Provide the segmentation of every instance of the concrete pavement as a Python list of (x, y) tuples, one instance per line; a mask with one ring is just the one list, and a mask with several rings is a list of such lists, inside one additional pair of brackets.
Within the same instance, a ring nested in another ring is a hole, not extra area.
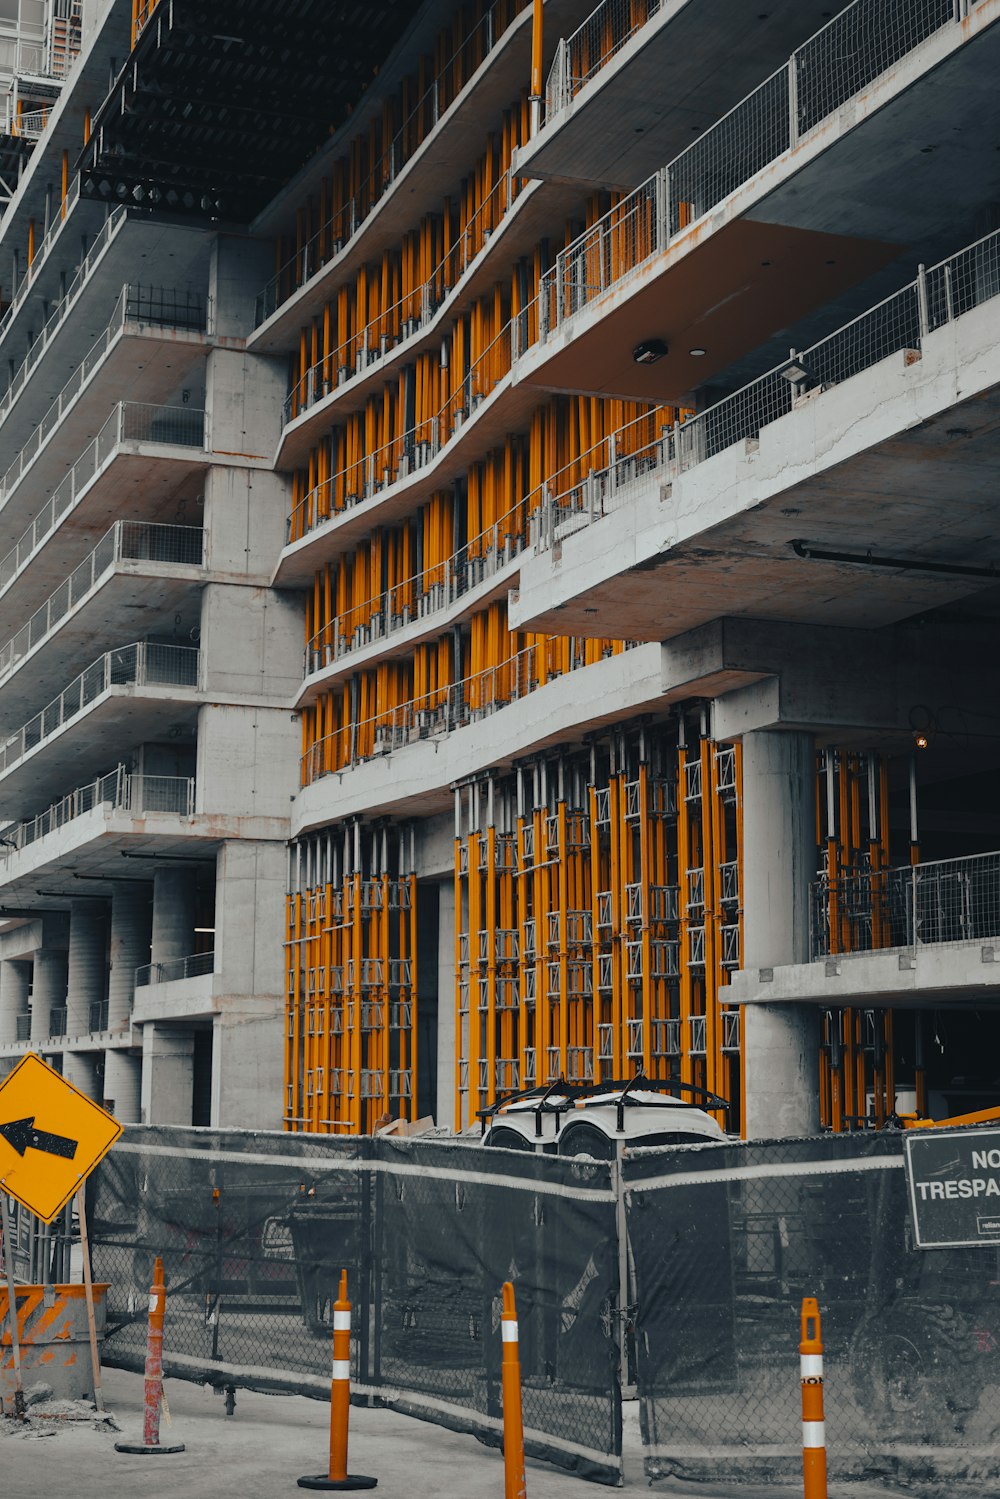
[[(165, 1384), (172, 1423), (162, 1425), (161, 1440), (185, 1442), (184, 1454), (152, 1457), (123, 1456), (113, 1451), (118, 1432), (86, 1423), (34, 1419), (24, 1431), (11, 1420), (0, 1421), (0, 1490), (6, 1499), (31, 1499), (56, 1493), (75, 1499), (166, 1499), (270, 1499), (298, 1494), (297, 1476), (324, 1471), (329, 1426), (327, 1405), (300, 1397), (267, 1395), (238, 1390), (236, 1415), (227, 1418), (222, 1397), (207, 1389), (177, 1380)], [(390, 1411), (354, 1409), (351, 1416), (350, 1471), (378, 1476), (381, 1499), (503, 1498), (503, 1457), (474, 1440)], [(105, 1370), (105, 1403), (125, 1437), (137, 1440), (141, 1431), (142, 1376), (117, 1370)], [(603, 1488), (529, 1460), (527, 1475), (528, 1499), (599, 1499)], [(694, 1495), (701, 1499), (775, 1499), (775, 1494), (797, 1499), (802, 1488), (712, 1487), (671, 1483), (656, 1484), (655, 1493), (675, 1499)], [(637, 1408), (626, 1407), (626, 1489), (637, 1493), (646, 1487), (638, 1444)], [(830, 1499), (883, 1499), (888, 1490), (867, 1484), (832, 1485)]]

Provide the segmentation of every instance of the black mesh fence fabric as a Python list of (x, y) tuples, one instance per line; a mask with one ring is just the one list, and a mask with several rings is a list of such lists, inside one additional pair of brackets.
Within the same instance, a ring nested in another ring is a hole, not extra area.
[(1000, 1252), (995, 1248), (921, 1251), (913, 1246), (900, 1135), (883, 1133), (629, 1153), (624, 1166), (626, 1215), (637, 1305), (637, 1364), (647, 1477), (786, 1476), (801, 1469), (800, 1310), (803, 1297), (814, 1296), (820, 1304), (825, 1355), (826, 1452), (831, 1473), (842, 1478), (949, 1461), (947, 1449), (982, 1458), (995, 1468), (999, 1454), (997, 1408), (1000, 1379)]
[(617, 1484), (621, 1475), (621, 1421), (616, 1334), (619, 1269), (612, 1168), (608, 1164), (544, 1158), (468, 1144), (131, 1126), (91, 1181), (94, 1276), (110, 1283), (105, 1358), (110, 1365), (143, 1368), (148, 1292), (156, 1254), (164, 1259), (168, 1291), (164, 1360), (166, 1373), (210, 1382), (329, 1394), (333, 1302), (341, 1269), (347, 1269), (353, 1310), (352, 1359), (355, 1393), (379, 1396), (388, 1404), (498, 1444), (502, 1430), (500, 1292), (504, 1279), (513, 1281), (518, 1305), (526, 1451), (590, 1478)]

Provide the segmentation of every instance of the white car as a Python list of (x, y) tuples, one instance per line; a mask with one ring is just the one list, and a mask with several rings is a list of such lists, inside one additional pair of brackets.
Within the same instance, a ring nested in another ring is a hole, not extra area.
[[(491, 1108), (481, 1112), (483, 1145), (564, 1156), (584, 1156), (600, 1160), (615, 1159), (625, 1147), (726, 1142), (728, 1136), (706, 1109), (728, 1109), (727, 1102), (706, 1090), (674, 1080), (653, 1081), (640, 1074), (629, 1081), (576, 1085), (560, 1081), (497, 1100)], [(684, 1093), (696, 1096), (706, 1108), (677, 1096)]]

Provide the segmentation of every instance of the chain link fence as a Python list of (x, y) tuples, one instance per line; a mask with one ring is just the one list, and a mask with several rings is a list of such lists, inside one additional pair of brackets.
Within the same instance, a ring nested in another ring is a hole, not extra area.
[(999, 1457), (994, 1406), (1000, 1375), (1000, 1315), (995, 1291), (999, 1253), (995, 1247), (927, 1252), (913, 1248), (900, 1133), (869, 1134), (689, 1149), (630, 1152), (624, 1167), (626, 1216), (635, 1278), (638, 1378), (647, 1477), (792, 1476), (801, 1471), (799, 1316), (802, 1297), (816, 1296), (822, 1313), (827, 1447), (831, 1474), (841, 1477), (903, 1472), (911, 1462), (925, 1474), (973, 1452), (994, 1471)]
[(93, 1177), (91, 1219), (95, 1278), (109, 1283), (105, 1360), (136, 1371), (143, 1367), (148, 1293), (155, 1255), (163, 1255), (168, 1287), (164, 1372), (215, 1384), (288, 1389), (328, 1397), (333, 1301), (341, 1268), (346, 1268), (353, 1306), (352, 1363), (355, 1392), (498, 1445), (502, 1426), (500, 1287), (511, 1278), (518, 1298), (526, 1451), (587, 1477), (614, 1484), (621, 1481), (621, 1428), (617, 1328), (619, 1269), (612, 1168), (606, 1163), (557, 1160), (454, 1143), (132, 1127)]

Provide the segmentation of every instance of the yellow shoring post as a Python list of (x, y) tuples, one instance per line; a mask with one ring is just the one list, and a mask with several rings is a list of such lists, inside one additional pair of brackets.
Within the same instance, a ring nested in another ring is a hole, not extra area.
[(485, 839), (486, 856), (485, 899), (483, 929), (486, 939), (486, 953), (487, 1001), (485, 1054), (487, 1075), (486, 1098), (481, 1102), (485, 1105), (492, 1102), (496, 1092), (497, 1058), (497, 1012), (496, 1007), (497, 923), (496, 918), (498, 899), (496, 861), (496, 824), (491, 820), (487, 828)]
[[(735, 759), (734, 770), (736, 794), (735, 808), (736, 826), (737, 891), (739, 896), (737, 910), (739, 953), (742, 967), (745, 950), (744, 927), (744, 845), (743, 822), (743, 744), (741, 739), (734, 744)], [(739, 1035), (740, 1041), (738, 1060), (740, 1108), (738, 1126), (741, 1139), (746, 1137), (746, 1049), (744, 1043), (743, 1011), (740, 1016)]]
[(632, 935), (628, 919), (628, 902), (627, 887), (634, 882), (633, 835), (628, 819), (628, 770), (627, 751), (623, 738), (620, 742), (621, 758), (618, 771), (617, 822), (614, 829), (618, 843), (619, 877), (617, 881), (621, 940), (619, 947), (620, 964), (622, 1053), (626, 1072), (632, 1072), (636, 1065), (630, 1046), (630, 1022), (639, 1018), (636, 1012), (636, 992), (642, 988), (630, 982), (628, 974), (628, 945)]
[(355, 867), (351, 876), (350, 966), (345, 965), (345, 1001), (349, 1006), (347, 1013), (349, 1022), (350, 1042), (350, 1080), (348, 1110), (353, 1133), (362, 1133), (365, 1127), (364, 1104), (361, 1093), (362, 1048), (361, 1043), (361, 994), (360, 983), (364, 950), (364, 924), (362, 912), (362, 877), (359, 867)]
[(620, 792), (619, 776), (613, 768), (608, 779), (609, 876), (611, 929), (611, 969), (612, 987), (611, 1008), (613, 1077), (618, 1080), (624, 1076), (624, 1060), (627, 1050), (627, 1041), (624, 1035), (623, 976), (628, 965), (623, 936), (622, 881), (619, 835), (620, 816), (619, 812)]
[(545, 833), (546, 811), (544, 807), (534, 806), (532, 813), (534, 832), (533, 902), (532, 907), (535, 924), (535, 985), (536, 1081), (543, 1086), (550, 1080), (548, 1074), (548, 1050), (550, 1042), (550, 1018), (547, 997), (547, 984), (546, 949), (548, 900), (547, 896), (549, 870), (545, 866)]
[(529, 1010), (525, 996), (527, 963), (527, 926), (530, 898), (527, 874), (525, 843), (526, 820), (523, 805), (519, 805), (516, 826), (516, 870), (513, 889), (518, 937), (518, 961), (516, 971), (518, 976), (517, 1043), (518, 1075), (521, 1088), (527, 1087), (526, 1049), (529, 1045)]
[(722, 920), (720, 863), (725, 857), (722, 823), (722, 807), (718, 787), (718, 756), (716, 744), (708, 739), (703, 739), (703, 823), (705, 831), (705, 923), (706, 941), (705, 964), (706, 1012), (706, 1072), (708, 1089), (718, 1092), (722, 1086), (723, 1063), (719, 991), (721, 968), (721, 924)]
[(558, 952), (559, 974), (559, 1069), (562, 1075), (568, 1077), (568, 1053), (570, 1026), (569, 1008), (568, 957), (568, 860), (566, 804), (564, 795), (559, 798), (557, 805), (557, 908), (559, 915), (559, 947)]
[(654, 981), (652, 967), (652, 943), (650, 897), (650, 885), (657, 882), (652, 863), (648, 763), (643, 759), (638, 765), (639, 835), (639, 879), (641, 910), (642, 974), (642, 1064), (644, 1073), (650, 1077), (652, 1062), (652, 1029)]
[(293, 1014), (291, 1056), (292, 1128), (297, 1131), (301, 1128), (302, 1109), (301, 1104), (302, 1076), (301, 1066), (302, 972), (303, 963), (302, 942), (302, 894), (298, 889), (294, 895), (293, 979)]
[(690, 848), (691, 831), (689, 809), (686, 794), (687, 787), (686, 774), (687, 751), (685, 746), (679, 745), (677, 751), (677, 865), (679, 936), (679, 1012), (681, 1041), (680, 1062), (681, 1081), (693, 1083), (693, 1067), (687, 1044), (693, 1010), (693, 980), (690, 962), (690, 933), (686, 898), (688, 893), (691, 867)]
[(597, 1082), (604, 1080), (605, 1065), (600, 1056), (600, 1024), (606, 1023), (600, 984), (601, 972), (601, 938), (599, 893), (604, 887), (605, 872), (599, 833), (597, 789), (592, 772), (588, 775), (587, 793), (590, 840), (590, 903), (593, 940), (591, 954), (594, 1051), (594, 1078)]
[[(455, 1045), (455, 1103), (454, 1128), (459, 1132), (470, 1120), (466, 1110), (468, 1092), (461, 1087), (461, 1067), (463, 1060), (467, 1061), (471, 1043), (469, 1010), (463, 1015), (461, 1003), (462, 977), (461, 948), (463, 901), (462, 859), (463, 849), (468, 850), (468, 841), (463, 839), (460, 829), (461, 803), (461, 792), (456, 789), (456, 831), (454, 853), (454, 965)], [(471, 964), (468, 979), (468, 1004), (471, 1005)]]
[[(479, 851), (482, 834), (469, 828), (468, 840), (468, 913), (469, 985), (469, 1040), (468, 1063), (469, 1070), (468, 1089), (470, 1122), (474, 1120), (479, 1109), (484, 1106), (480, 1085), (480, 1059), (483, 1053), (483, 1024), (479, 1001), (479, 935), (482, 923), (482, 901)], [(478, 808), (478, 794), (474, 789), (470, 796)]]
[(379, 949), (377, 956), (382, 967), (378, 969), (382, 979), (375, 990), (380, 1008), (378, 1013), (379, 1027), (373, 1033), (377, 1038), (379, 1055), (378, 1064), (382, 1072), (384, 1109), (390, 1110), (390, 1075), (391, 1059), (390, 1036), (390, 989), (389, 980), (392, 945), (391, 940), (390, 882), (387, 869), (383, 868), (381, 879), (382, 901), (381, 910), (375, 914)]

